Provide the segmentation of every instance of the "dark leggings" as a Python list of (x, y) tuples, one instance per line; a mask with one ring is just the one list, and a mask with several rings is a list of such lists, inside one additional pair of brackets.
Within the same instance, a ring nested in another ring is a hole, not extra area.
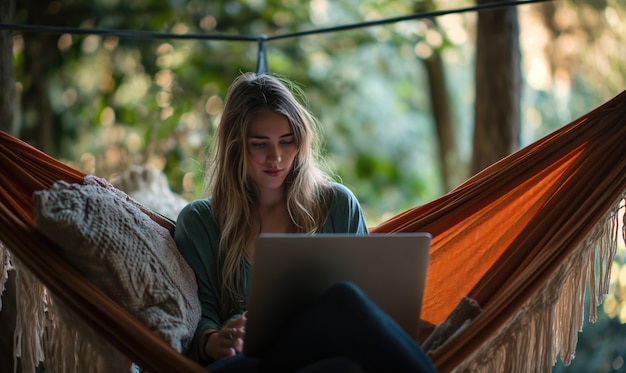
[(358, 372), (437, 372), (432, 363), (425, 353), (417, 344), (400, 326), (381, 310), (356, 286), (347, 282), (341, 282), (331, 287), (322, 297), (303, 312), (262, 358), (256, 359), (246, 357), (241, 354), (217, 362), (207, 367), (214, 373), (239, 371), (254, 372)]

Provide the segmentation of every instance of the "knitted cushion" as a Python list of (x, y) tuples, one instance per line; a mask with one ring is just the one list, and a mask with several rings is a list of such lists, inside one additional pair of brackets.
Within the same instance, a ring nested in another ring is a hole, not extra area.
[(157, 223), (141, 210), (140, 205), (102, 179), (91, 180), (90, 185), (67, 183), (59, 180), (51, 189), (34, 192), (36, 225), (39, 230), (59, 247), (63, 256), (108, 295), (125, 308), (181, 353), (189, 346), (200, 317), (200, 306), (197, 294), (197, 286), (194, 273), (180, 254), (169, 231)]

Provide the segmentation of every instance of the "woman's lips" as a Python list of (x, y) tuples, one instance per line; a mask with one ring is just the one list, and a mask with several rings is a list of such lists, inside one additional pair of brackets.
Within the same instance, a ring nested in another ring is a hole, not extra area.
[(282, 169), (273, 169), (269, 170), (264, 170), (264, 174), (265, 173), (270, 176), (278, 176), (282, 173)]

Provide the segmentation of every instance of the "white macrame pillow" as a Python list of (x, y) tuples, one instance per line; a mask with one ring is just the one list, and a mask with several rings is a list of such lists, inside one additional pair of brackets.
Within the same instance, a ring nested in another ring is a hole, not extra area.
[(183, 352), (189, 347), (199, 320), (201, 310), (197, 294), (197, 286), (194, 273), (179, 252), (169, 231), (157, 223), (141, 210), (138, 204), (102, 179), (90, 185), (67, 183), (59, 180), (51, 189), (34, 192), (36, 226), (43, 234), (60, 247), (63, 256), (116, 302), (125, 308), (178, 351)]

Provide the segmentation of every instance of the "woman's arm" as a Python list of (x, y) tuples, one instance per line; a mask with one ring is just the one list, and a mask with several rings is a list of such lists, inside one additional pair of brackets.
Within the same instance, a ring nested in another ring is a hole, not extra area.
[(191, 347), (188, 353), (189, 357), (196, 361), (202, 361), (204, 344), (207, 340), (206, 333), (211, 330), (219, 330), (223, 321), (219, 316), (219, 291), (217, 277), (217, 244), (218, 232), (211, 215), (210, 202), (206, 200), (197, 200), (186, 206), (180, 213), (177, 220), (174, 236), (175, 241), (179, 250), (195, 273), (198, 286), (198, 295), (202, 310), (201, 318), (198, 324)]

